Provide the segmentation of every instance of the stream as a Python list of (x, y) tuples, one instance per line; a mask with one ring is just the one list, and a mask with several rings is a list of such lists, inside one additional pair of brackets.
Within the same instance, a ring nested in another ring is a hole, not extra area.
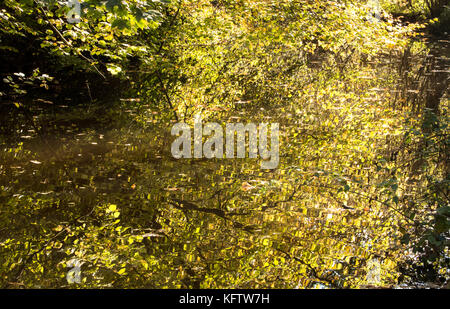
[[(448, 111), (448, 91), (450, 67), (450, 40), (422, 39), (410, 44), (403, 54), (389, 53), (361, 61), (361, 68), (355, 68), (353, 80), (330, 84), (328, 92), (318, 93), (308, 86), (298, 100), (316, 100), (318, 104), (305, 110), (287, 101), (285, 106), (256, 106), (241, 104), (232, 109), (208, 114), (208, 120), (220, 123), (280, 123), (280, 163), (275, 170), (261, 170), (260, 159), (174, 159), (171, 153), (171, 115), (142, 102), (133, 104), (128, 100), (73, 106), (36, 104), (28, 109), (3, 108), (0, 123), (0, 260), (2, 276), (13, 282), (40, 287), (71, 287), (81, 282), (89, 287), (118, 287), (136, 285), (145, 288), (332, 288), (365, 287), (436, 287), (441, 283), (408, 282), (400, 266), (414, 259), (414, 252), (400, 243), (403, 228), (412, 228), (398, 204), (376, 198), (389, 175), (375, 169), (374, 164), (390, 166), (402, 158), (414, 157), (414, 151), (398, 150), (411, 118), (424, 124), (415, 125), (428, 133), (428, 114), (445, 115)], [(408, 167), (410, 189), (402, 187), (404, 194), (397, 197), (407, 204), (408, 193), (414, 192), (414, 179), (421, 179), (420, 169)], [(69, 279), (68, 271), (79, 265), (80, 279)], [(440, 273), (441, 281), (449, 280), (448, 264)], [(448, 151), (440, 161), (448, 167)]]

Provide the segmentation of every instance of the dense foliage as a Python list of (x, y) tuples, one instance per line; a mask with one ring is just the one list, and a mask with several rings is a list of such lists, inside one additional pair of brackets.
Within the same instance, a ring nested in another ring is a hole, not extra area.
[[(0, 165), (0, 280), (2, 287), (284, 288), (305, 287), (348, 288), (426, 283), (442, 287), (450, 277), (448, 245), (450, 234), (448, 119), (449, 44), (442, 40), (437, 46), (420, 32), (426, 27), (397, 16), (419, 11), (441, 33), (446, 32), (448, 9), (443, 1), (381, 1), (380, 12), (375, 15), (373, 1), (205, 0), (156, 1), (83, 0), (80, 23), (67, 23), (67, 3), (54, 0), (5, 0), (0, 6), (0, 57), (2, 61)], [(170, 153), (170, 126), (179, 119), (191, 124), (195, 113), (201, 112), (206, 122), (278, 122), (281, 129), (280, 165), (275, 171), (261, 170), (257, 159), (230, 160), (174, 159)], [(70, 272), (78, 265), (82, 271), (79, 283)]]

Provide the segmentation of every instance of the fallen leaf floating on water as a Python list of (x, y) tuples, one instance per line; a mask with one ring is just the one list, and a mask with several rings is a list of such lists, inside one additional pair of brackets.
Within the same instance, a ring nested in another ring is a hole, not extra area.
[(147, 233), (139, 236), (145, 238), (154, 237), (164, 237), (165, 235), (154, 233)]
[(169, 191), (177, 191), (180, 189), (178, 188), (173, 188), (169, 187), (164, 190)]
[(243, 182), (245, 183), (242, 183), (242, 191), (246, 192), (247, 191), (254, 189), (255, 189), (255, 187), (251, 185), (247, 182)]

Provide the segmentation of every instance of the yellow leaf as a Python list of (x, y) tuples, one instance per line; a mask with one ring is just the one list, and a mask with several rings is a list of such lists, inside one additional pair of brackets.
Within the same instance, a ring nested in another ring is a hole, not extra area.
[(113, 204), (111, 204), (108, 209), (109, 209), (109, 211), (113, 212), (117, 209), (117, 205)]

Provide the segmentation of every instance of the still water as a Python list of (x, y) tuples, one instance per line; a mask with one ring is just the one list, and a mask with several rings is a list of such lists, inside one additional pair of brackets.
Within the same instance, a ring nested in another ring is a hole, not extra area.
[[(400, 266), (415, 258), (412, 249), (399, 240), (413, 224), (402, 207), (415, 184), (403, 190), (398, 204), (388, 197), (380, 199), (381, 185), (391, 176), (381, 168), (396, 162), (402, 154), (394, 151), (415, 119), (423, 119), (424, 107), (440, 115), (448, 104), (449, 40), (413, 43), (403, 54), (384, 54), (375, 59), (363, 59), (352, 80), (335, 81), (319, 94), (312, 84), (294, 103), (288, 102), (282, 106), (254, 106), (240, 103), (230, 110), (208, 113), (209, 120), (221, 123), (280, 123), (280, 164), (275, 170), (262, 170), (258, 159), (174, 159), (170, 151), (172, 119), (151, 105), (124, 100), (114, 103), (69, 107), (59, 105), (43, 108), (36, 105), (27, 112), (10, 108), (2, 114), (0, 149), (0, 268), (2, 287), (78, 287), (203, 288), (334, 288), (382, 286), (396, 287), (405, 278)], [(410, 168), (403, 170), (402, 177), (415, 180)], [(448, 268), (441, 273), (448, 278)]]

